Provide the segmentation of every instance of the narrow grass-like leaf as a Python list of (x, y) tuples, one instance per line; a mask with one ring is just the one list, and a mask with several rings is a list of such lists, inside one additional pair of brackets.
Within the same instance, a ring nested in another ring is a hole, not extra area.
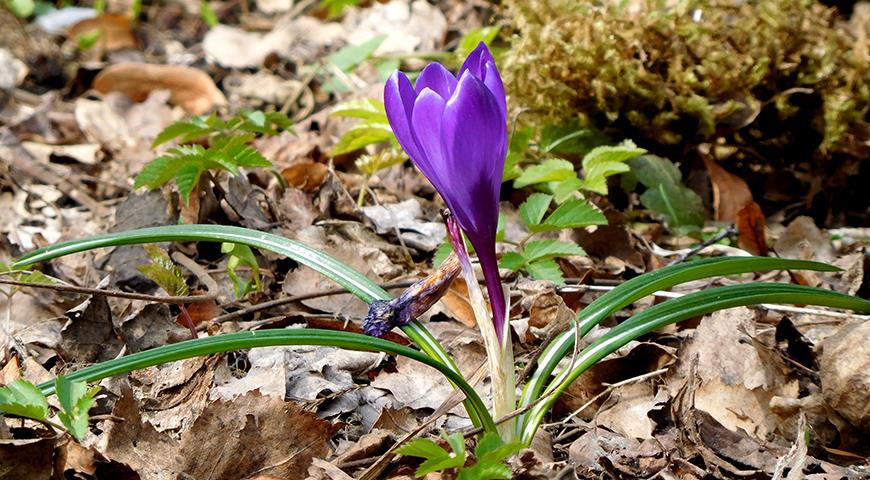
[[(443, 374), (466, 395), (466, 399), (481, 419), (487, 431), (496, 431), (496, 427), (488, 413), (484, 404), (474, 389), (461, 375), (446, 365), (421, 352), (386, 340), (349, 332), (314, 329), (279, 329), (226, 334), (184, 341), (147, 350), (93, 365), (65, 375), (65, 381), (74, 382), (80, 381), (92, 383), (108, 377), (156, 365), (194, 357), (250, 348), (289, 345), (308, 345), (331, 346), (356, 350), (384, 352), (395, 355), (401, 355), (433, 367)], [(38, 385), (44, 395), (55, 393), (55, 385), (52, 381)]]
[(767, 303), (815, 305), (866, 312), (870, 310), (870, 301), (836, 292), (811, 287), (774, 283), (754, 283), (713, 288), (692, 293), (654, 306), (620, 324), (581, 351), (575, 360), (573, 369), (560, 372), (550, 384), (554, 393), (535, 405), (519, 422), (519, 437), (528, 445), (541, 422), (560, 394), (564, 392), (573, 381), (597, 362), (629, 342), (664, 326), (694, 317), (729, 308)]
[[(838, 268), (820, 262), (762, 257), (728, 257), (706, 259), (669, 266), (631, 279), (595, 300), (578, 313), (578, 329), (582, 337), (603, 319), (636, 301), (657, 291), (668, 289), (683, 283), (710, 277), (732, 275), (771, 270), (795, 270), (838, 271)], [(528, 405), (542, 394), (545, 385), (559, 361), (573, 349), (574, 341), (574, 328), (560, 335), (547, 346), (539, 358), (537, 368), (529, 378), (520, 399), (520, 407)]]
[[(203, 241), (236, 243), (269, 251), (286, 256), (315, 270), (331, 279), (365, 302), (370, 303), (375, 300), (388, 300), (392, 298), (386, 291), (359, 272), (330, 256), (299, 242), (269, 233), (233, 226), (211, 225), (176, 225), (149, 228), (113, 233), (59, 243), (33, 251), (23, 256), (11, 265), (12, 268), (20, 268), (66, 255), (104, 247), (172, 241)], [(400, 329), (431, 358), (446, 366), (459, 375), (459, 371), (453, 360), (429, 331), (417, 321), (413, 321)], [(479, 427), (487, 421), (466, 399), (465, 404), (473, 422)]]

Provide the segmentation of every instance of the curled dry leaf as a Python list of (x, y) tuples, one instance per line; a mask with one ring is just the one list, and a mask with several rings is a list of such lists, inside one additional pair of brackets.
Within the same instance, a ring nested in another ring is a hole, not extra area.
[(110, 66), (101, 72), (94, 80), (93, 87), (103, 93), (116, 91), (121, 92), (138, 102), (144, 101), (153, 90), (167, 90), (171, 92), (170, 103), (179, 106), (191, 114), (196, 115), (204, 114), (216, 106), (226, 104), (226, 99), (209, 75), (199, 69), (178, 65), (161, 65), (138, 63), (123, 63)]
[(827, 403), (852, 424), (866, 432), (870, 432), (870, 380), (870, 346), (866, 340), (870, 335), (870, 321), (844, 326), (838, 333), (822, 342), (822, 352), (820, 356), (820, 375), (824, 397)]
[(705, 156), (704, 161), (710, 175), (713, 189), (714, 205), (716, 220), (721, 221), (734, 221), (738, 219), (738, 212), (745, 207), (753, 202), (753, 196), (748, 186), (744, 180), (728, 172), (709, 156)]
[(755, 255), (767, 256), (768, 250), (765, 235), (765, 217), (759, 205), (754, 201), (749, 204), (738, 211), (736, 215), (736, 222), (738, 233), (738, 243), (739, 247)]
[(286, 168), (281, 171), (281, 175), (288, 184), (307, 192), (312, 192), (321, 186), (325, 180), (328, 172), (328, 167), (324, 164), (307, 160), (303, 160)]
[(138, 49), (138, 42), (131, 29), (131, 21), (129, 16), (121, 14), (105, 14), (94, 18), (85, 19), (75, 24), (67, 30), (67, 36), (76, 42), (82, 35), (90, 35), (97, 31), (99, 36), (96, 45), (100, 50), (111, 51), (129, 48)]

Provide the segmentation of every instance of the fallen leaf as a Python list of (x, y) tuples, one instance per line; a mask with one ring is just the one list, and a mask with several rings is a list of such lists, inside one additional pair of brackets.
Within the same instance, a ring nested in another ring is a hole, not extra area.
[(732, 222), (738, 219), (739, 212), (746, 207), (754, 202), (752, 194), (745, 181), (722, 168), (710, 155), (704, 155), (704, 162), (710, 175), (713, 188), (713, 203), (716, 220)]
[(430, 252), (435, 251), (447, 234), (443, 223), (429, 221), (424, 218), (421, 204), (414, 198), (397, 203), (361, 207), (363, 212), (374, 224), (379, 235), (387, 235), (394, 236), (398, 230), (404, 243), (408, 246), (424, 252)]
[(206, 113), (214, 107), (226, 104), (226, 99), (209, 75), (202, 71), (191, 67), (176, 65), (162, 65), (138, 63), (123, 63), (110, 66), (99, 73), (93, 83), (93, 87), (102, 93), (121, 92), (138, 102), (144, 101), (153, 90), (167, 90), (171, 91), (170, 102), (185, 109), (189, 114), (198, 115)]
[(0, 48), (0, 91), (11, 90), (21, 84), (28, 74), (28, 68), (22, 61), (17, 58), (8, 50), (4, 48)]
[(327, 47), (341, 41), (344, 31), (340, 24), (329, 22), (324, 22), (309, 16), (298, 16), (294, 18), (285, 16), (278, 21), (270, 32), (266, 33), (249, 32), (240, 28), (224, 25), (217, 25), (208, 31), (202, 41), (202, 48), (209, 59), (226, 68), (251, 68), (261, 66), (267, 57), (274, 53), (283, 58), (291, 59), (295, 62), (307, 63), (324, 54)]
[(51, 460), (56, 439), (48, 436), (48, 438), (22, 439), (0, 439), (0, 477), (9, 479), (32, 480), (47, 479), (52, 477), (53, 466)]
[(447, 309), (453, 318), (457, 320), (467, 327), (472, 328), (476, 328), (477, 323), (469, 297), (468, 288), (464, 280), (461, 276), (457, 276), (450, 284), (440, 301)]
[(319, 188), (325, 180), (328, 173), (328, 167), (324, 164), (307, 160), (303, 160), (292, 165), (282, 170), (281, 175), (289, 185), (300, 189), (306, 192), (311, 192)]
[(870, 322), (865, 321), (843, 325), (838, 333), (826, 339), (821, 345), (820, 364), (820, 377), (825, 400), (834, 410), (855, 426), (864, 431), (870, 431), (870, 381), (870, 349), (867, 342), (870, 337)]
[(272, 475), (285, 479), (303, 479), (312, 458), (322, 458), (330, 453), (330, 438), (338, 426), (317, 418), (315, 414), (303, 411), (301, 406), (281, 399), (250, 393), (231, 402), (218, 401), (210, 403), (178, 441), (171, 435), (159, 432), (139, 416), (140, 407), (128, 388), (114, 406), (113, 417), (123, 417), (123, 421), (108, 420), (103, 423), (104, 437), (98, 448), (108, 459), (127, 464), (145, 480), (182, 477), (189, 478), (247, 478), (254, 475)]
[(97, 17), (82, 20), (75, 24), (67, 30), (67, 36), (76, 41), (82, 36), (91, 34), (99, 31), (99, 35), (96, 46), (105, 51), (113, 51), (127, 48), (138, 49), (138, 42), (131, 29), (131, 21), (128, 15), (122, 14), (104, 14)]
[(765, 218), (759, 205), (754, 201), (739, 210), (736, 215), (736, 222), (738, 233), (738, 246), (754, 255), (767, 256), (768, 250), (765, 233)]
[(397, 54), (408, 53), (415, 51), (427, 51), (437, 48), (443, 40), (447, 32), (447, 20), (439, 8), (423, 0), (393, 0), (386, 3), (375, 2), (370, 8), (360, 9), (349, 9), (344, 16), (343, 27), (347, 32), (346, 41), (352, 45), (360, 44), (379, 35), (386, 35), (385, 39), (377, 49), (375, 55)]

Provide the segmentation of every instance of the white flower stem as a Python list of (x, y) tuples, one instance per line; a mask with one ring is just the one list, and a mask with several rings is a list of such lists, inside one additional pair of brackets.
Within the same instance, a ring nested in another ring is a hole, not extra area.
[[(482, 291), (473, 271), (463, 266), (463, 276), (468, 288), (470, 302), (475, 315), (477, 324), (481, 332), (487, 354), (492, 393), (494, 418), (499, 419), (514, 411), (516, 407), (516, 392), (513, 349), (508, 327), (504, 329), (504, 338), (499, 339), (492, 321), (492, 317)], [(498, 429), (503, 441), (508, 442), (513, 441), (515, 434), (515, 419), (513, 418), (498, 425)]]

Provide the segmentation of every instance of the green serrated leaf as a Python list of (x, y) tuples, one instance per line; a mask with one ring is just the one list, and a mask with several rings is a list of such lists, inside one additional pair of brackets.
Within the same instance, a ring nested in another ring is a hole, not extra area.
[(17, 379), (0, 388), (0, 412), (4, 412), (9, 414), (41, 421), (45, 420), (48, 415), (48, 405), (45, 397), (35, 385), (24, 379)]
[(572, 198), (576, 198), (575, 193), (581, 189), (583, 185), (583, 181), (576, 177), (572, 177), (557, 183), (553, 189), (554, 199), (559, 205)]
[(475, 49), (481, 41), (488, 46), (495, 38), (499, 34), (500, 27), (496, 26), (488, 26), (480, 28), (473, 29), (466, 33), (460, 41), (459, 45), (457, 48), (457, 53), (463, 58), (467, 57), (469, 53)]
[(525, 266), (527, 271), (532, 278), (540, 280), (548, 280), (558, 285), (563, 285), (565, 282), (562, 272), (556, 261), (552, 259), (547, 259), (529, 263)]
[(575, 176), (574, 165), (570, 162), (560, 159), (549, 159), (540, 164), (529, 167), (514, 181), (514, 188), (522, 188), (526, 186), (565, 180)]
[(4, 4), (16, 17), (24, 19), (30, 17), (34, 12), (36, 5), (33, 0), (5, 0)]
[(465, 456), (466, 451), (465, 444), (465, 438), (461, 433), (455, 432), (448, 435), (442, 434), (442, 437), (446, 440), (453, 450), (454, 454)]
[(95, 386), (90, 389), (84, 381), (71, 381), (63, 376), (55, 379), (55, 387), (62, 410), (58, 413), (58, 417), (71, 435), (79, 441), (83, 440), (87, 434), (89, 417), (88, 412), (95, 402), (95, 396), (100, 392), (100, 386)]
[(499, 480), (497, 479), (509, 480), (514, 477), (511, 469), (505, 465), (498, 463), (480, 462), (472, 466), (464, 469), (460, 472), (456, 480)]
[(179, 121), (168, 126), (161, 131), (152, 143), (152, 149), (160, 145), (174, 139), (179, 139), (182, 143), (206, 137), (214, 131), (205, 123), (204, 117), (195, 117), (191, 119)]
[(453, 250), (452, 246), (449, 241), (445, 240), (438, 246), (433, 256), (432, 262), (434, 267), (437, 268), (443, 263)]
[[(260, 271), (258, 262), (252, 250), (247, 245), (228, 243), (223, 243), (221, 246), (222, 253), (228, 254), (229, 258), (227, 264), (227, 273), (233, 283), (234, 289), (234, 293), (237, 299), (242, 299), (252, 291), (259, 291), (261, 287)], [(251, 270), (250, 279), (241, 278), (236, 271), (240, 265), (247, 265)]]
[(335, 156), (354, 151), (371, 144), (391, 141), (394, 137), (392, 130), (388, 123), (383, 123), (376, 121), (365, 121), (351, 127), (338, 141), (331, 151), (331, 155)]
[(327, 10), (327, 15), (329, 19), (333, 19), (341, 15), (347, 6), (355, 6), (359, 4), (360, 0), (321, 0), (320, 4), (320, 8)]
[(203, 171), (200, 165), (192, 164), (182, 166), (176, 173), (175, 178), (177, 189), (185, 204), (189, 204), (190, 196), (196, 186)]
[(536, 193), (529, 196), (519, 207), (519, 214), (525, 225), (528, 226), (536, 225), (540, 223), (550, 204), (553, 199), (553, 196), (541, 193)]
[(357, 118), (365, 120), (376, 120), (384, 123), (388, 123), (386, 115), (384, 103), (379, 100), (371, 98), (343, 102), (337, 105), (333, 109), (330, 113), (331, 116)]
[(433, 440), (425, 438), (415, 438), (410, 441), (396, 450), (397, 454), (422, 458), (429, 460), (435, 459), (440, 460), (449, 457), (450, 454)]
[(641, 195), (640, 200), (645, 207), (662, 215), (668, 228), (681, 233), (690, 233), (697, 232), (703, 225), (706, 215), (701, 198), (693, 191), (682, 184), (680, 171), (675, 164), (666, 159), (651, 155), (645, 155), (634, 158), (630, 161), (631, 167), (639, 182), (646, 186), (647, 190)]
[(627, 172), (631, 169), (625, 162), (633, 158), (646, 153), (645, 149), (638, 148), (632, 141), (626, 140), (622, 144), (613, 146), (600, 146), (593, 149), (585, 156), (582, 163), (584, 170), (583, 188), (603, 195), (607, 195), (607, 178), (616, 174)]
[(216, 14), (214, 10), (211, 6), (207, 0), (201, 0), (200, 5), (200, 16), (203, 21), (208, 27), (212, 28), (218, 25), (219, 21)]
[(501, 258), (499, 262), (499, 267), (509, 269), (512, 271), (517, 271), (523, 268), (527, 260), (522, 254), (515, 252), (506, 252)]
[(404, 163), (408, 158), (402, 150), (398, 148), (389, 148), (377, 153), (369, 155), (362, 155), (355, 161), (355, 165), (364, 173), (368, 175), (373, 175), (379, 171)]
[(184, 279), (183, 270), (175, 264), (166, 252), (162, 249), (154, 245), (143, 245), (151, 260), (151, 263), (138, 266), (137, 269), (170, 295), (175, 296), (185, 296), (189, 294), (189, 289)]
[(378, 35), (360, 44), (347, 46), (328, 56), (326, 60), (342, 71), (349, 72), (358, 65), (370, 57), (374, 52), (383, 42), (387, 37), (387, 35)]
[(545, 239), (543, 240), (537, 240), (528, 242), (523, 249), (523, 256), (530, 262), (560, 257), (575, 256), (582, 256), (586, 254), (583, 248), (576, 244), (553, 239)]
[(592, 225), (607, 225), (607, 220), (603, 213), (595, 206), (583, 199), (573, 199), (567, 201), (558, 207), (554, 212), (549, 215), (543, 223), (532, 227), (532, 231), (539, 231), (556, 230), (566, 228), (580, 228)]

